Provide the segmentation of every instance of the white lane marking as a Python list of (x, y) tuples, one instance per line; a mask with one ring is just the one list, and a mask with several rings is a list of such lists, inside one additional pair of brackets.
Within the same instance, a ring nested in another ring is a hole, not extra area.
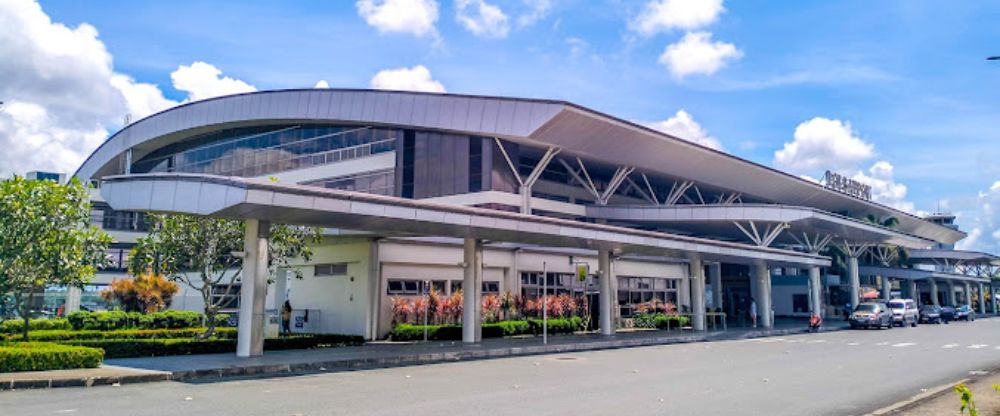
[[(824, 340), (820, 339), (821, 340), (811, 340), (806, 343), (812, 344), (819, 343), (824, 343), (828, 341)], [(1000, 347), (997, 348), (1000, 349)]]
[(905, 343), (901, 343), (893, 344), (892, 347), (905, 347), (909, 346), (916, 345), (916, 343), (910, 342), (903, 342)]
[(958, 344), (945, 344), (947, 345), (943, 345), (942, 348), (948, 349), (957, 347), (960, 345)]
[(875, 345), (880, 346), (890, 345), (889, 344), (888, 342), (878, 342), (880, 343), (876, 343)]
[(972, 349), (980, 349), (989, 346), (986, 344), (975, 344), (967, 347), (967, 348)]
[(847, 344), (847, 345), (852, 346), (856, 346), (861, 344), (857, 342), (852, 342)]

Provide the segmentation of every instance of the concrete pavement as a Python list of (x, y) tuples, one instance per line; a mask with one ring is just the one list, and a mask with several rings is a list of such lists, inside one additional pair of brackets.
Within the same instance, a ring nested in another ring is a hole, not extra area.
[(202, 383), (169, 382), (96, 389), (29, 390), (0, 393), (0, 407), (15, 414), (129, 415), (133, 414), (250, 415), (322, 415), (555, 414), (559, 415), (654, 414), (848, 415), (868, 412), (920, 393), (924, 389), (950, 383), (974, 371), (988, 370), (1000, 364), (1000, 319), (984, 319), (969, 323), (886, 330), (849, 331), (707, 343), (697, 343), (523, 357), (278, 378)]

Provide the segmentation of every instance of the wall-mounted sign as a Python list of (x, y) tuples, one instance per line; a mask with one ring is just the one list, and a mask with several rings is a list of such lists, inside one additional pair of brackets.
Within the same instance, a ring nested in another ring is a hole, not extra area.
[(575, 264), (575, 273), (577, 280), (581, 282), (585, 281), (589, 273), (589, 264), (584, 262), (580, 262)]
[(848, 195), (867, 200), (871, 200), (871, 186), (830, 171), (826, 171), (825, 176), (825, 187)]

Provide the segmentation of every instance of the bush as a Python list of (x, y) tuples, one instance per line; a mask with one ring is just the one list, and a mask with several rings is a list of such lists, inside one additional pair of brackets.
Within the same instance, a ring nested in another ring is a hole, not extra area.
[[(218, 353), (230, 353), (236, 350), (236, 339), (212, 338), (203, 340), (190, 338), (181, 339), (98, 339), (66, 341), (61, 344), (99, 348), (104, 351), (105, 358), (120, 358)], [(264, 350), (304, 349), (322, 347), (329, 347), (359, 345), (364, 343), (363, 337), (350, 335), (328, 334), (299, 334), (290, 336), (265, 339)]]
[[(482, 325), (482, 338), (495, 338), (509, 336), (533, 334), (540, 335), (543, 329), (543, 323), (541, 319), (531, 319), (525, 320), (511, 320), (485, 324)], [(548, 320), (548, 334), (570, 334), (583, 329), (584, 321), (579, 317), (571, 317), (569, 318), (557, 318)], [(462, 336), (462, 325), (427, 325), (428, 340), (460, 340)], [(398, 341), (412, 341), (423, 340), (424, 334), (424, 325), (398, 324), (390, 334), (391, 339)]]
[(0, 344), (0, 373), (20, 371), (38, 371), (60, 369), (87, 368), (95, 368), (102, 364), (104, 353), (101, 349), (36, 342), (23, 342), (21, 343), (6, 343)]
[[(29, 331), (40, 330), (65, 330), (72, 329), (67, 319), (61, 318), (57, 318), (55, 319), (33, 319), (29, 321)], [(0, 325), (0, 333), (13, 334), (23, 332), (23, 320), (19, 319), (13, 319), (1, 322)]]
[[(170, 310), (148, 314), (133, 312), (114, 311), (100, 312), (91, 312), (81, 311), (70, 314), (67, 319), (74, 330), (107, 330), (130, 329), (176, 329), (200, 327), (204, 325), (204, 315), (198, 312)], [(223, 327), (228, 326), (229, 315), (219, 313), (216, 317), (216, 326)]]
[[(574, 316), (569, 318), (564, 318), (548, 319), (548, 334), (570, 334), (584, 329), (584, 321), (582, 318)], [(542, 334), (543, 326), (543, 321), (540, 319), (529, 319), (528, 322), (531, 326), (533, 334), (538, 335)]]
[[(52, 341), (56, 342), (78, 340), (109, 339), (161, 339), (194, 338), (205, 332), (206, 328), (187, 328), (183, 329), (133, 329), (104, 331), (98, 330), (81, 330), (77, 331), (67, 330), (31, 331), (28, 338), (32, 341)], [(237, 335), (237, 328), (217, 328), (213, 337), (227, 339), (235, 339)], [(13, 342), (22, 339), (20, 334), (12, 334), (7, 338)]]
[(675, 329), (690, 325), (690, 318), (686, 316), (658, 313), (641, 313), (633, 316), (633, 326), (640, 328)]

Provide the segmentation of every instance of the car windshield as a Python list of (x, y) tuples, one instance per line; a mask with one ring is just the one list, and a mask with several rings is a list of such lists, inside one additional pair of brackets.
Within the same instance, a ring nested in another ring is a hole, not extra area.
[(874, 304), (860, 304), (862, 305), (858, 305), (855, 311), (868, 312), (875, 312), (878, 310), (878, 306)]
[(923, 312), (934, 312), (938, 311), (938, 307), (928, 306), (926, 307), (922, 307), (921, 310)]
[(905, 303), (901, 302), (891, 302), (888, 304), (890, 308), (895, 309), (905, 309)]

